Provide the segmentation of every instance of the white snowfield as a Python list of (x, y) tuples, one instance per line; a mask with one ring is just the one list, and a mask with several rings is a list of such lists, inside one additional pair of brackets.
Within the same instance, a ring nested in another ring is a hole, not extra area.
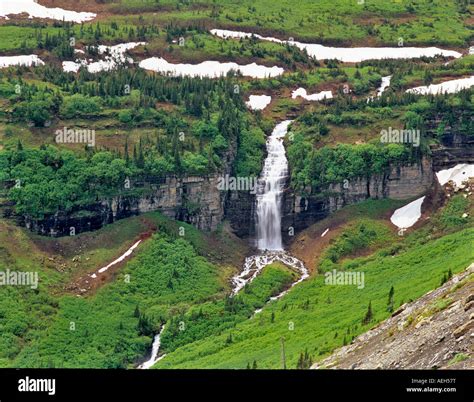
[(317, 44), (304, 43), (295, 41), (283, 40), (271, 37), (266, 37), (256, 34), (237, 31), (218, 29), (211, 29), (211, 33), (222, 38), (249, 38), (253, 36), (257, 39), (296, 46), (302, 50), (306, 50), (309, 56), (319, 60), (330, 59), (337, 59), (343, 62), (350, 62), (354, 63), (366, 60), (415, 58), (426, 57), (433, 57), (439, 55), (450, 57), (458, 58), (463, 55), (459, 52), (432, 47), (423, 48), (413, 47), (372, 47), (346, 48), (330, 47)]
[(29, 18), (39, 18), (69, 21), (79, 23), (92, 20), (96, 17), (96, 13), (71, 11), (58, 8), (49, 8), (40, 4), (33, 0), (0, 0), (0, 16), (8, 19), (8, 15), (15, 15), (24, 13), (29, 15)]
[[(102, 45), (98, 46), (98, 53), (101, 55), (105, 55), (105, 59), (94, 62), (89, 62), (84, 59), (76, 59), (76, 61), (64, 61), (62, 65), (64, 72), (77, 72), (83, 65), (91, 73), (97, 73), (103, 71), (109, 71), (117, 68), (120, 64), (129, 63), (133, 63), (133, 59), (125, 55), (126, 51), (145, 44), (145, 42), (129, 42), (111, 46)], [(85, 52), (79, 49), (74, 52), (80, 54), (84, 54)]]
[(333, 98), (332, 91), (324, 91), (317, 93), (308, 95), (306, 89), (300, 87), (292, 92), (292, 99), (296, 99), (297, 97), (301, 97), (309, 101), (319, 101), (325, 99), (329, 99)]
[(270, 104), (271, 100), (271, 96), (265, 95), (251, 95), (250, 94), (249, 99), (246, 103), (247, 107), (251, 109), (252, 110), (262, 110), (264, 109)]
[(409, 89), (405, 92), (423, 95), (429, 95), (427, 94), (437, 95), (447, 93), (449, 94), (456, 93), (464, 89), (474, 86), (474, 76), (466, 78), (447, 81), (436, 85), (422, 86)]
[(393, 224), (401, 229), (405, 229), (410, 227), (414, 225), (418, 220), (421, 216), (421, 206), (426, 196), (424, 196), (408, 204), (403, 207), (396, 210), (393, 214), (390, 219)]
[(284, 69), (276, 66), (268, 67), (253, 63), (246, 65), (239, 65), (233, 62), (222, 63), (217, 61), (207, 61), (197, 64), (175, 64), (167, 62), (164, 58), (153, 57), (144, 60), (139, 63), (139, 67), (149, 70), (157, 72), (169, 74), (173, 76), (207, 77), (214, 78), (224, 76), (232, 70), (240, 72), (242, 75), (254, 78), (261, 78), (274, 77), (283, 74)]
[(21, 55), (19, 56), (0, 56), (0, 68), (10, 67), (11, 66), (27, 66), (44, 65), (45, 63), (36, 55)]
[(454, 183), (456, 187), (461, 187), (462, 183), (470, 178), (474, 178), (474, 164), (459, 164), (454, 167), (449, 169), (445, 169), (440, 171), (436, 173), (437, 178), (440, 184), (440, 185), (444, 185), (450, 181)]

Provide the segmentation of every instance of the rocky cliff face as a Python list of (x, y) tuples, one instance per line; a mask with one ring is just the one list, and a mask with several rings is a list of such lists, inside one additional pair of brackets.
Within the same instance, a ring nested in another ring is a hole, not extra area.
[(121, 195), (101, 200), (84, 208), (76, 210), (68, 214), (59, 212), (42, 220), (33, 220), (26, 217), (21, 217), (19, 222), (38, 234), (57, 236), (71, 235), (72, 230), (75, 234), (85, 231), (95, 230), (108, 223), (130, 216), (153, 211), (161, 211), (165, 216), (192, 224), (203, 230), (215, 230), (224, 217), (224, 204), (226, 193), (218, 189), (219, 174), (202, 177), (191, 176), (182, 178), (172, 177), (167, 177), (162, 183), (149, 186), (139, 196), (134, 193), (129, 194), (125, 191)]
[(246, 237), (255, 237), (255, 208), (256, 204), (255, 199), (255, 195), (250, 193), (249, 191), (230, 191), (226, 200), (225, 209), (225, 218), (230, 222), (232, 229), (237, 236), (245, 238)]
[(416, 301), (402, 306), (388, 319), (369, 331), (356, 338), (350, 345), (343, 347), (327, 358), (316, 364), (311, 368), (366, 369), (441, 369), (445, 368), (462, 369), (472, 368), (474, 363), (472, 346), (474, 338), (474, 263), (463, 272), (455, 276), (441, 287), (426, 294)]
[(439, 145), (432, 146), (431, 148), (433, 163), (434, 170), (440, 170), (454, 166), (457, 164), (473, 163), (474, 159), (474, 135), (453, 134), (449, 133), (442, 136)]
[(325, 193), (303, 197), (290, 189), (285, 195), (282, 225), (284, 235), (287, 241), (291, 227), (296, 232), (310, 225), (347, 205), (353, 204), (370, 198), (377, 199), (385, 198), (404, 199), (420, 196), (433, 185), (434, 175), (430, 159), (424, 158), (418, 163), (411, 165), (393, 167), (383, 174), (366, 177), (362, 177), (343, 183), (331, 184)]
[[(433, 165), (435, 171), (455, 166), (456, 164), (473, 163), (474, 159), (474, 118), (471, 111), (463, 108), (448, 110), (444, 112), (436, 112), (425, 120), (426, 135), (433, 138), (438, 138), (439, 143), (431, 146), (431, 150)], [(441, 127), (444, 134), (440, 135), (438, 132)]]

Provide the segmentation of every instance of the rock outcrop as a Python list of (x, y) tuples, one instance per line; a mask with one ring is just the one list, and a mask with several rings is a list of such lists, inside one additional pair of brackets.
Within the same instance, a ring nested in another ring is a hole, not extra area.
[(356, 338), (350, 345), (342, 347), (329, 357), (313, 365), (313, 369), (329, 368), (333, 369), (443, 369), (448, 368), (465, 369), (474, 367), (473, 349), (474, 339), (474, 264), (471, 264), (466, 270), (455, 276), (439, 288), (429, 292), (416, 301), (403, 305), (388, 319), (369, 331)]
[(133, 192), (122, 191), (120, 195), (100, 200), (92, 204), (68, 213), (60, 212), (40, 220), (29, 219), (28, 217), (19, 217), (19, 222), (38, 234), (53, 236), (64, 236), (97, 229), (116, 220), (143, 213), (155, 211), (159, 211), (169, 218), (180, 220), (192, 224), (202, 230), (210, 231), (215, 230), (224, 217), (224, 204), (226, 193), (218, 189), (219, 174), (210, 176), (166, 177), (160, 182), (152, 184), (147, 183), (138, 189), (133, 187)]
[(366, 177), (362, 177), (342, 183), (332, 184), (324, 193), (303, 197), (290, 189), (286, 194), (284, 202), (284, 210), (282, 222), (283, 234), (288, 233), (289, 228), (294, 228), (295, 232), (303, 229), (345, 206), (360, 202), (370, 198), (377, 199), (387, 198), (398, 199), (407, 199), (420, 196), (429, 190), (435, 183), (431, 160), (424, 157), (419, 163), (405, 166), (395, 166), (383, 174)]

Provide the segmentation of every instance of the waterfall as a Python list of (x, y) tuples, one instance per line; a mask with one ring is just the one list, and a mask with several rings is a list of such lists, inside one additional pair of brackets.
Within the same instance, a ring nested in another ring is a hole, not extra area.
[(159, 350), (161, 345), (161, 339), (160, 341), (161, 334), (162, 334), (165, 327), (165, 325), (163, 325), (160, 330), (158, 334), (155, 335), (152, 347), (151, 355), (149, 359), (140, 365), (139, 364), (138, 369), (148, 369), (152, 367), (153, 365), (166, 356), (166, 354), (164, 354), (158, 357)]
[[(288, 174), (288, 167), (283, 140), (292, 121), (286, 120), (276, 125), (266, 142), (267, 154), (262, 171), (259, 178), (256, 199), (257, 206), (256, 215), (257, 246), (261, 253), (246, 258), (242, 271), (232, 278), (233, 289), (232, 294), (236, 294), (247, 284), (253, 281), (263, 269), (266, 266), (274, 262), (279, 261), (301, 273), (301, 277), (290, 286), (292, 287), (309, 277), (308, 271), (302, 262), (285, 252), (282, 244), (281, 223), (282, 197)], [(269, 301), (275, 300), (285, 295), (288, 289), (275, 296), (271, 297)]]
[(265, 160), (263, 169), (259, 179), (256, 198), (257, 202), (257, 245), (259, 250), (282, 251), (281, 220), (281, 204), (283, 191), (288, 174), (288, 167), (283, 140), (290, 124), (292, 120), (287, 120), (276, 125), (273, 131), (267, 140), (266, 145), (268, 155)]

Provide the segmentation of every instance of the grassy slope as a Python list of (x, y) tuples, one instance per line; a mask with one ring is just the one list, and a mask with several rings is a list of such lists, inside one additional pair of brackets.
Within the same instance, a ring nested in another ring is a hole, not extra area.
[[(222, 230), (212, 234), (205, 234), (186, 224), (170, 220), (157, 213), (151, 213), (117, 222), (98, 231), (67, 238), (52, 239), (37, 236), (1, 220), (0, 270), (38, 271), (40, 284), (37, 290), (21, 286), (1, 286), (0, 326), (2, 334), (0, 338), (0, 366), (29, 367), (116, 367), (126, 365), (145, 354), (152, 338), (138, 335), (137, 328), (138, 318), (132, 314), (138, 304), (141, 312), (149, 316), (154, 326), (179, 310), (186, 311), (193, 303), (202, 302), (212, 297), (222, 297), (228, 290), (228, 278), (238, 267), (246, 252), (246, 246)], [(63, 289), (79, 275), (94, 271), (122, 254), (139, 235), (150, 230), (159, 231), (152, 240), (148, 240), (139, 247), (130, 261), (111, 282), (90, 297), (78, 298)], [(185, 237), (177, 236), (180, 226), (185, 228)], [(130, 273), (130, 283), (125, 282), (125, 273)], [(76, 330), (70, 330), (71, 321), (76, 325)], [(72, 260), (79, 253), (82, 258)]]
[[(411, 2), (406, 0), (396, 1), (372, 0), (360, 5), (354, 0), (322, 0), (318, 1), (300, 0), (296, 6), (293, 0), (263, 0), (256, 2), (248, 0), (238, 2), (224, 0), (214, 3), (209, 0), (196, 2), (189, 7), (182, 6), (178, 9), (161, 12), (157, 15), (148, 15), (149, 19), (172, 20), (189, 23), (194, 20), (209, 20), (212, 14), (215, 25), (255, 29), (262, 32), (277, 33), (283, 38), (291, 36), (304, 40), (314, 40), (331, 42), (366, 43), (368, 37), (375, 37), (374, 43), (397, 44), (398, 38), (403, 37), (406, 44), (439, 43), (462, 46), (470, 34), (465, 25), (466, 12), (459, 9), (454, 0), (447, 1), (441, 0), (421, 0), (414, 7), (410, 7)], [(115, 8), (116, 11), (127, 12), (136, 12), (136, 1), (122, 0), (122, 5)], [(206, 6), (201, 9), (196, 7), (196, 3)], [(150, 13), (154, 9), (151, 3), (149, 7)], [(215, 5), (214, 14), (210, 8)], [(336, 16), (334, 10), (339, 10)]]
[[(188, 345), (170, 354), (156, 365), (160, 368), (245, 368), (248, 362), (257, 361), (259, 368), (281, 368), (280, 355), (280, 337), (285, 337), (288, 367), (294, 368), (299, 354), (307, 348), (310, 354), (320, 359), (337, 347), (342, 345), (344, 335), (350, 327), (348, 339), (367, 330), (371, 326), (362, 326), (361, 321), (371, 300), (374, 313), (374, 320), (378, 322), (388, 317), (386, 307), (389, 288), (393, 285), (395, 289), (395, 305), (414, 299), (439, 285), (441, 276), (450, 268), (454, 274), (467, 266), (472, 260), (472, 243), (474, 239), (474, 230), (468, 229), (412, 249), (395, 257), (390, 256), (370, 258), (360, 264), (357, 270), (365, 272), (365, 287), (363, 291), (351, 286), (324, 286), (324, 276), (319, 276), (301, 284), (282, 300), (275, 302), (255, 318), (237, 326), (233, 332), (234, 344), (225, 345), (225, 335), (211, 337), (205, 340)], [(270, 315), (273, 311), (275, 315), (275, 322), (271, 323)], [(309, 300), (309, 307), (305, 309), (305, 300)], [(295, 330), (291, 330), (293, 322)]]
[[(469, 228), (469, 222), (459, 217), (470, 209), (468, 200), (456, 196), (444, 209), (432, 217), (429, 224), (412, 233), (395, 245), (391, 244), (368, 257), (345, 258), (332, 268), (365, 272), (365, 288), (360, 290), (353, 286), (326, 286), (322, 275), (314, 276), (296, 287), (284, 298), (269, 305), (258, 316), (238, 325), (232, 331), (233, 343), (229, 345), (225, 342), (228, 332), (184, 346), (171, 353), (157, 364), (156, 368), (244, 368), (255, 360), (259, 368), (280, 368), (280, 337), (285, 338), (288, 367), (295, 368), (298, 356), (307, 349), (313, 360), (319, 360), (346, 342), (389, 316), (387, 309), (388, 294), (391, 286), (395, 289), (394, 304), (395, 308), (407, 301), (416, 299), (428, 291), (438, 286), (443, 275), (450, 269), (453, 274), (465, 268), (473, 259), (474, 230)], [(374, 314), (374, 321), (368, 325), (362, 325), (361, 321), (365, 315), (370, 301)], [(273, 324), (271, 318), (273, 313), (275, 317)]]
[[(465, 47), (471, 34), (468, 23), (469, 16), (474, 10), (474, 6), (470, 6), (469, 11), (461, 10), (454, 0), (420, 0), (412, 7), (414, 2), (407, 0), (394, 1), (376, 0), (366, 1), (360, 6), (356, 0), (300, 0), (296, 6), (292, 0), (261, 0), (257, 2), (246, 0), (239, 2), (228, 0), (220, 0), (216, 2), (209, 0), (192, 1), (187, 4), (174, 0), (160, 1), (158, 5), (154, 0), (139, 1), (135, 0), (123, 0), (118, 4), (114, 3), (103, 6), (96, 20), (83, 24), (86, 28), (100, 22), (105, 31), (113, 20), (121, 25), (138, 26), (144, 22), (165, 25), (172, 21), (178, 24), (205, 24), (209, 27), (221, 26), (246, 29), (259, 32), (275, 34), (283, 38), (292, 37), (306, 41), (314, 40), (329, 43), (361, 44), (368, 45), (367, 41), (375, 45), (386, 44), (397, 45), (399, 38), (403, 38), (405, 45), (432, 44)], [(0, 50), (5, 51), (19, 48), (24, 42), (28, 48), (33, 45), (34, 28), (13, 27), (4, 23), (0, 28)], [(62, 5), (71, 9), (78, 8), (73, 0), (65, 0)], [(54, 32), (56, 28), (49, 27), (47, 32)], [(111, 34), (107, 39), (115, 39)], [(336, 16), (334, 10), (338, 11)]]

